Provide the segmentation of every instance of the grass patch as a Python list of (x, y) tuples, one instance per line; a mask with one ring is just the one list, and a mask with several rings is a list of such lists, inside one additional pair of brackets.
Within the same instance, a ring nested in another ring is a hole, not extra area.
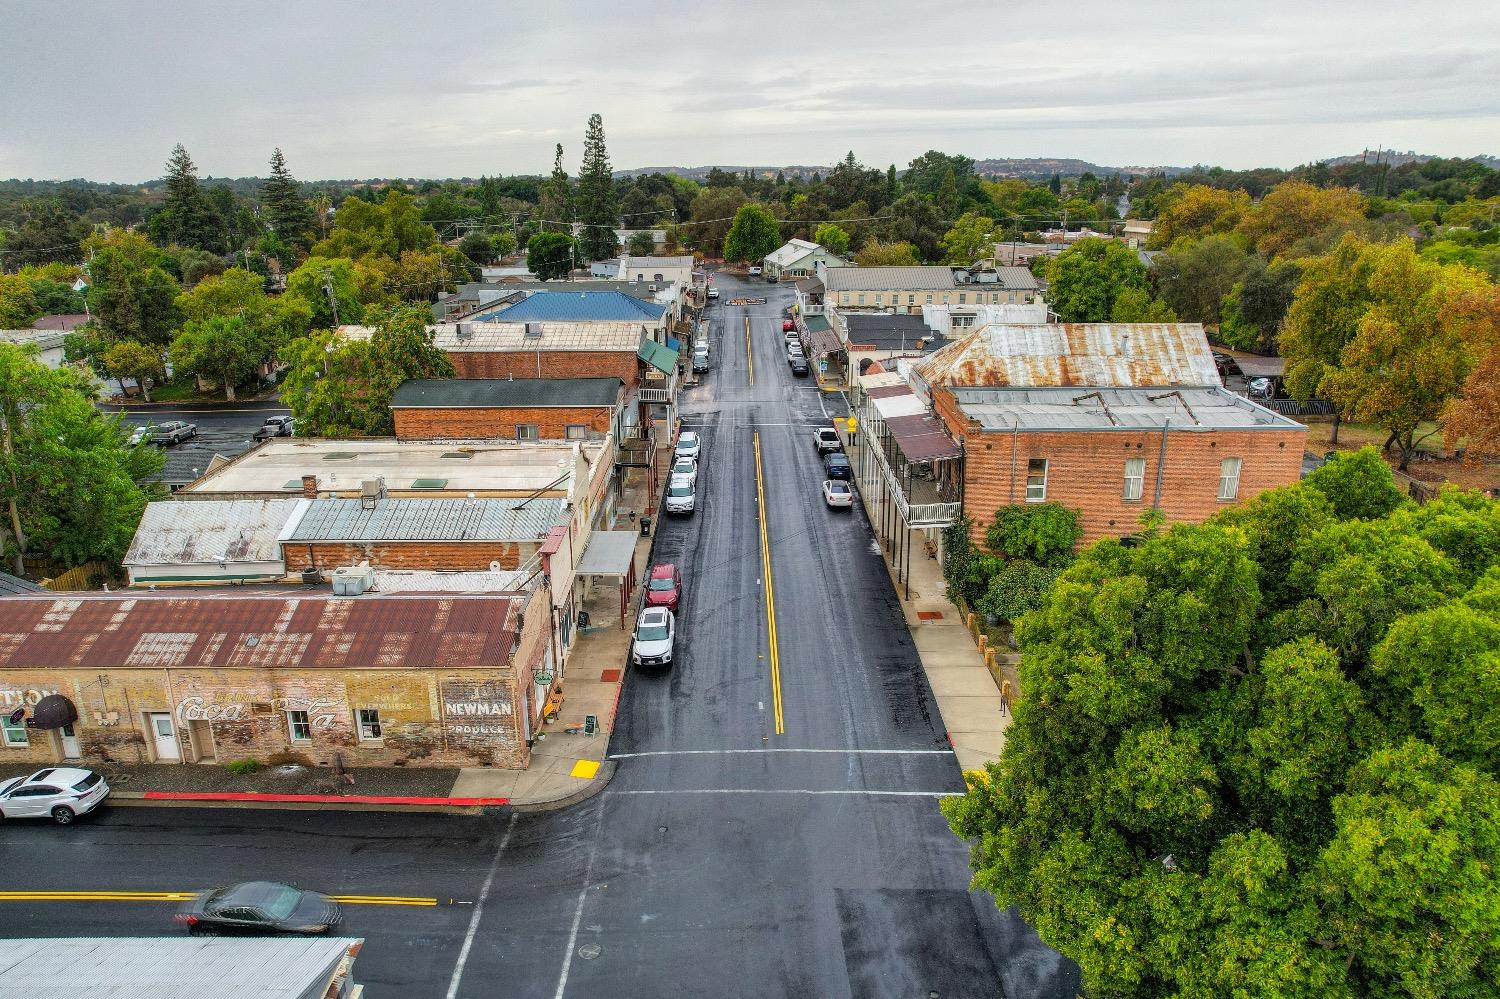
[(258, 772), (261, 768), (261, 764), (253, 759), (247, 758), (230, 762), (224, 765), (226, 772), (233, 775), (246, 775)]

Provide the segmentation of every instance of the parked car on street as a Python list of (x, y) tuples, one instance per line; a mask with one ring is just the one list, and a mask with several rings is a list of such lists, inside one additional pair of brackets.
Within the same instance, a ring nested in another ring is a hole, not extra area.
[(148, 438), (151, 443), (163, 446), (173, 446), (195, 438), (198, 433), (196, 426), (190, 423), (179, 421), (169, 421), (161, 424), (155, 428)]
[(1254, 378), (1249, 380), (1246, 387), (1247, 394), (1252, 398), (1267, 401), (1280, 398), (1289, 398), (1282, 379), (1275, 376), (1265, 376)]
[(695, 348), (692, 360), (692, 371), (699, 373), (706, 372), (709, 368), (709, 353), (706, 345), (701, 345), (697, 348)]
[(748, 276), (753, 277), (757, 277), (762, 275), (762, 268), (759, 266), (751, 266), (748, 270)]
[(720, 296), (719, 289), (712, 287), (708, 289), (707, 296), (708, 300), (713, 301), (718, 300)]
[(288, 437), (293, 436), (294, 428), (294, 418), (289, 416), (274, 416), (267, 418), (263, 424), (255, 432), (254, 439), (258, 441), (279, 437)]
[(695, 484), (698, 472), (697, 460), (686, 457), (679, 457), (674, 460), (669, 472), (669, 480), (684, 478)]
[(830, 479), (849, 480), (852, 476), (850, 462), (844, 454), (835, 452), (824, 455), (824, 466), (826, 475)]
[(28, 776), (16, 777), (0, 785), (0, 818), (50, 818), (59, 825), (70, 825), (75, 818), (93, 811), (109, 795), (110, 789), (107, 783), (99, 774), (83, 768), (53, 767), (39, 770)]
[(694, 431), (683, 431), (679, 436), (674, 454), (676, 458), (687, 457), (696, 461), (698, 457), (700, 448), (700, 439)]
[(664, 505), (666, 512), (676, 514), (692, 514), (695, 509), (695, 480), (684, 477), (674, 477), (669, 482)]
[(792, 332), (796, 330), (795, 322), (791, 319), (783, 320), (782, 328), (783, 332)]
[(147, 424), (135, 428), (132, 432), (127, 442), (127, 446), (136, 446), (149, 441), (158, 428), (153, 424)]
[(765, 279), (766, 283), (778, 283), (779, 279), (777, 275), (772, 274), (766, 276)]
[(239, 883), (202, 892), (179, 908), (175, 921), (187, 927), (189, 934), (321, 934), (341, 922), (341, 911), (337, 902), (325, 895), (280, 883), (259, 881)]
[(682, 580), (680, 570), (672, 563), (662, 563), (653, 567), (649, 578), (646, 596), (646, 605), (664, 607), (674, 612), (678, 609), (682, 591)]
[(648, 606), (641, 611), (632, 644), (632, 663), (638, 667), (655, 666), (669, 667), (672, 661), (675, 633), (675, 615), (664, 607)]
[(789, 346), (795, 344), (800, 345), (801, 341), (800, 334), (794, 330), (793, 331), (784, 333), (784, 343)]
[(789, 363), (791, 371), (794, 376), (806, 376), (809, 372), (809, 368), (806, 359), (800, 355), (790, 359)]
[(795, 358), (799, 358), (805, 361), (806, 357), (800, 343), (790, 342), (786, 345), (786, 351), (789, 362)]
[(838, 452), (842, 450), (842, 443), (836, 431), (830, 428), (820, 428), (814, 431), (814, 443), (819, 454)]
[(826, 505), (831, 508), (842, 508), (853, 509), (853, 492), (848, 482), (836, 479), (830, 479), (822, 482), (822, 490)]

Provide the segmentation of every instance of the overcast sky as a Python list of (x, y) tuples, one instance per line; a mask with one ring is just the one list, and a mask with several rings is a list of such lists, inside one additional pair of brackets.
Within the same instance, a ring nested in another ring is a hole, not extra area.
[(1072, 156), (1107, 165), (1290, 165), (1379, 146), (1445, 155), (1500, 154), (1500, 3), (1489, 0), (1422, 2), (1263, 0), (1259, 3), (1039, 0), (963, 4), (850, 0), (843, 3), (499, 2), (260, 0), (238, 3), (125, 0), (0, 0), (0, 177), (73, 178), (135, 182), (158, 176), (174, 142), (183, 141), (205, 176), (259, 175), (276, 145), (301, 179), (537, 173), (550, 169), (554, 142), (563, 142), (568, 170), (575, 173), (587, 116), (603, 114), (613, 166), (830, 164), (850, 149), (870, 165), (904, 164), (929, 147), (979, 157)]

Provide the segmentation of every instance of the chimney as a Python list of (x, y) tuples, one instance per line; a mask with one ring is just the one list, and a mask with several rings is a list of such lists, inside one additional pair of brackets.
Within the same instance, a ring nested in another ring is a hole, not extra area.
[(305, 498), (316, 499), (318, 495), (317, 476), (312, 474), (302, 475), (302, 493)]

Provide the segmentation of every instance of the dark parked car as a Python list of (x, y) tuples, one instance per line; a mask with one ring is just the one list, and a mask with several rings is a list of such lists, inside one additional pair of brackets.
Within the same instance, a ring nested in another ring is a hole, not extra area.
[(792, 356), (789, 361), (791, 371), (794, 376), (806, 376), (809, 372), (809, 368), (806, 359), (801, 356)]
[(851, 468), (848, 458), (842, 453), (828, 453), (824, 457), (824, 463), (826, 474), (829, 479), (849, 480), (852, 476)]
[(196, 437), (198, 433), (196, 426), (190, 423), (179, 421), (163, 422), (151, 432), (148, 439), (151, 443), (163, 446), (170, 446), (180, 444)]
[(337, 903), (325, 895), (274, 882), (246, 882), (212, 889), (202, 893), (180, 907), (174, 921), (187, 927), (190, 934), (221, 933), (270, 934), (284, 933), (323, 934), (341, 921), (341, 910)]

